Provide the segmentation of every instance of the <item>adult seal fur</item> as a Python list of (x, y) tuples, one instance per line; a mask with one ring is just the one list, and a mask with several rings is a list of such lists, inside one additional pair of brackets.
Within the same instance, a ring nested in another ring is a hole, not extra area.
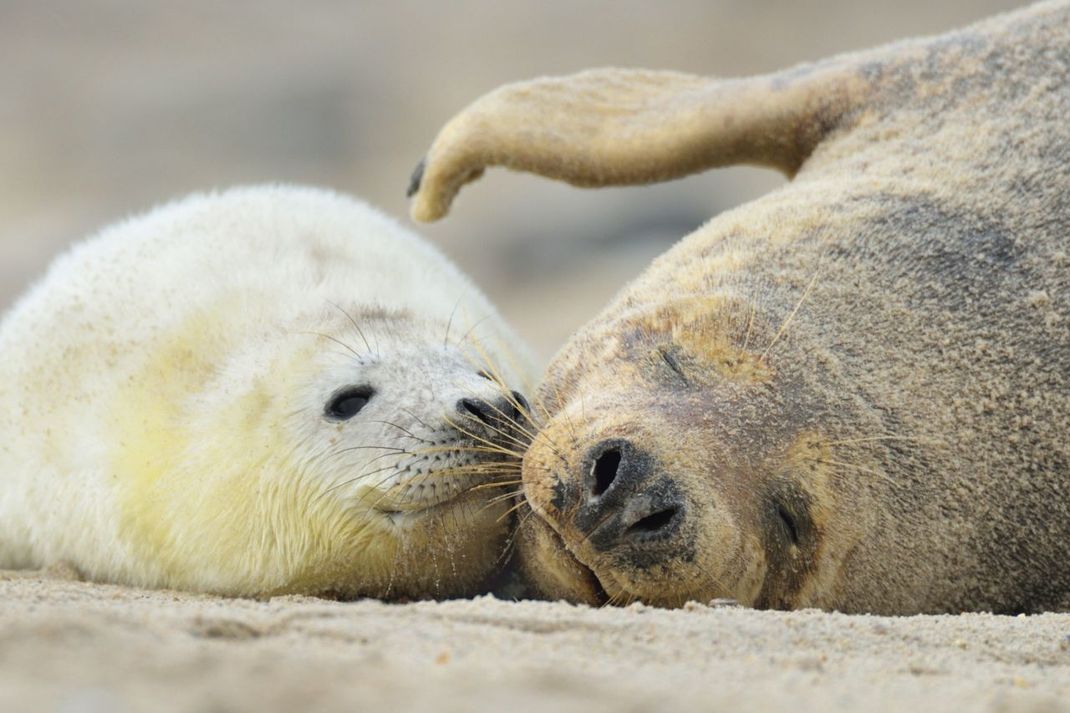
[(441, 253), (361, 202), (326, 191), (274, 185), (193, 196), (107, 228), (61, 257), (0, 324), (0, 566), (20, 569), (67, 562), (91, 580), (239, 595), (266, 595), (289, 592), (408, 597), (458, 594), (477, 590), (503, 554), (510, 523), (497, 481), (518, 477), (514, 430), (524, 403), (519, 388), (530, 374), (525, 349), (480, 292)]
[(914, 40), (751, 79), (714, 80), (668, 72), (602, 70), (506, 86), (482, 98), (446, 126), (429, 152), (412, 209), (418, 219), (440, 218), (460, 186), (492, 164), (527, 170), (583, 186), (639, 184), (739, 162), (773, 166), (794, 179), (788, 185), (706, 224), (658, 259), (552, 360), (536, 402), (543, 428), (523, 459), (524, 492), (534, 516), (522, 519), (521, 562), (543, 593), (584, 601), (644, 601), (667, 606), (724, 596), (758, 608), (808, 607), (894, 614), (961, 611), (1032, 612), (1070, 605), (1070, 74), (1070, 3), (1042, 3), (938, 38)]

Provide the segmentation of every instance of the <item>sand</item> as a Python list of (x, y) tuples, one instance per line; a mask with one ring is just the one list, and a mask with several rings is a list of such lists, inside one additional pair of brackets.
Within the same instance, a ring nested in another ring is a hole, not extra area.
[(0, 573), (0, 710), (93, 713), (101, 711), (503, 711), (510, 712), (773, 711), (1070, 711), (1070, 614), (1004, 617), (983, 614), (888, 618), (805, 611), (788, 613), (694, 604), (674, 612), (636, 605), (623, 609), (594, 609), (561, 603), (509, 602), (487, 597), (463, 601), (386, 604), (376, 601), (338, 602), (298, 596), (255, 601), (98, 585), (68, 579), (59, 574)]

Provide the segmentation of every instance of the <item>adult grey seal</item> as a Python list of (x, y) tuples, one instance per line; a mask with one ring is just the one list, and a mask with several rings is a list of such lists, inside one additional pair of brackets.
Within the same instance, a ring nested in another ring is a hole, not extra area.
[(549, 366), (536, 402), (543, 428), (523, 459), (524, 492), (533, 515), (522, 520), (520, 555), (526, 571), (545, 594), (583, 601), (644, 601), (668, 606), (726, 596), (754, 608), (818, 607), (853, 612), (1035, 612), (1070, 604), (1070, 43), (1070, 3), (1041, 3), (943, 36), (904, 42), (752, 79), (714, 80), (668, 72), (602, 70), (506, 86), (477, 101), (444, 128), (427, 156), (411, 210), (418, 219), (439, 218), (460, 186), (493, 164), (527, 170), (583, 186), (645, 183), (739, 162), (774, 166), (793, 178), (787, 186), (707, 223), (661, 257), (563, 348)]

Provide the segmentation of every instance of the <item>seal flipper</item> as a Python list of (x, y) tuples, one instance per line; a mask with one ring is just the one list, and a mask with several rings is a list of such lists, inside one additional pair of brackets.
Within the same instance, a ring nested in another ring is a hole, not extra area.
[(456, 116), (442, 129), (421, 164), (421, 180), (413, 183), (412, 218), (431, 222), (445, 216), (457, 191), (492, 165), (531, 172), (584, 187), (641, 184), (672, 179), (716, 167), (745, 163), (769, 166), (792, 176), (814, 148), (850, 110), (860, 105), (873, 83), (860, 68), (864, 56), (853, 56), (752, 79), (719, 80), (668, 71), (598, 69), (558, 78), (543, 78), (506, 85), (480, 98)]

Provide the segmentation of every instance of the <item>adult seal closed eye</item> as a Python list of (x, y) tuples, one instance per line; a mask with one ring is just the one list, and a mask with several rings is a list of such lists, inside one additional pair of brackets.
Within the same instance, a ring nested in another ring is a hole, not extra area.
[(517, 437), (525, 405), (521, 390), (531, 375), (525, 348), (481, 293), (437, 250), (358, 200), (322, 190), (290, 186), (261, 186), (192, 196), (107, 228), (62, 256), (0, 323), (0, 566), (28, 568), (65, 562), (93, 580), (239, 595), (292, 592), (393, 597), (447, 596), (477, 591), (503, 554), (510, 523), (499, 482), (518, 478)]
[(794, 179), (786, 187), (712, 220), (658, 259), (556, 355), (536, 399), (543, 427), (523, 460), (524, 490), (533, 515), (521, 518), (521, 564), (543, 594), (593, 602), (639, 600), (668, 606), (723, 596), (765, 608), (818, 607), (853, 612), (1030, 612), (1070, 606), (1070, 123), (1070, 3), (1050, 1), (936, 38), (908, 41), (752, 79), (714, 80), (671, 72), (600, 70), (506, 86), (480, 99), (445, 126), (428, 154), (411, 211), (420, 219), (440, 218), (461, 186), (492, 165), (532, 171), (582, 186), (641, 184), (735, 163), (771, 165)]

